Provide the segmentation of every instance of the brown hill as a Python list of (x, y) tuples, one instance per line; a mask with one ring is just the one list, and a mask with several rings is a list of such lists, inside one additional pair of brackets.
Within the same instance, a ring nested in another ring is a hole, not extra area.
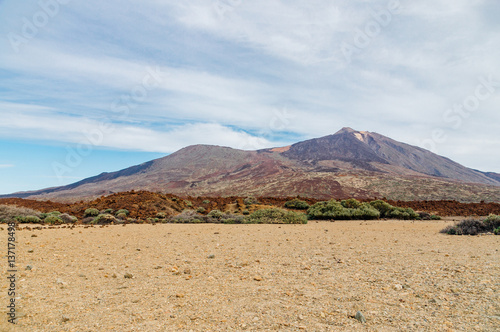
[(294, 144), (289, 147), (248, 151), (216, 146), (198, 145), (186, 147), (168, 156), (112, 173), (106, 173), (66, 186), (25, 193), (17, 193), (9, 196), (40, 199), (72, 200), (89, 199), (108, 194), (132, 190), (144, 190), (195, 196), (298, 196), (322, 199), (332, 197), (341, 198), (349, 197), (364, 198), (384, 197), (397, 200), (424, 200), (493, 201), (500, 202), (500, 180), (498, 174), (482, 172), (467, 168), (446, 158), (417, 147), (396, 141), (376, 133), (354, 131), (350, 128), (344, 128), (335, 134)]

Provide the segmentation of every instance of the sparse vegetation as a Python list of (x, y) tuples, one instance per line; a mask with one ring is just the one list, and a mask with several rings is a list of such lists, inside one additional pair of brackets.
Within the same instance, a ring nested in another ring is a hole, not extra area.
[(99, 213), (104, 214), (111, 214), (113, 213), (113, 209), (109, 208), (103, 210)]
[(91, 224), (108, 224), (116, 222), (118, 220), (111, 214), (100, 214), (94, 218), (91, 222)]
[(257, 199), (255, 197), (251, 196), (248, 197), (243, 200), (243, 203), (248, 206), (250, 205), (257, 204), (259, 203)]
[(84, 217), (95, 217), (99, 215), (100, 213), (100, 211), (98, 209), (94, 208), (87, 208), (84, 213)]
[(305, 214), (286, 210), (278, 208), (273, 208), (271, 209), (264, 209), (258, 210), (254, 212), (244, 219), (246, 223), (273, 224), (307, 224), (307, 218)]
[[(342, 205), (342, 203), (334, 200), (319, 202), (313, 205), (308, 209), (307, 214), (309, 219), (324, 219), (329, 220), (334, 219), (343, 220), (362, 219), (360, 220), (376, 219), (380, 217), (380, 212), (368, 203), (360, 203), (359, 208), (347, 208)], [(353, 201), (347, 204), (354, 204)]]
[(453, 225), (447, 226), (439, 232), (451, 235), (477, 235), (481, 233), (486, 233), (490, 232), (498, 235), (500, 227), (500, 216), (492, 214), (483, 220), (473, 219), (471, 218), (463, 220)]
[(188, 200), (184, 200), (184, 204), (185, 203), (187, 207), (192, 207), (193, 206), (192, 202)]
[(355, 199), (349, 198), (351, 199), (343, 200), (341, 201), (341, 205), (346, 208), (355, 209), (361, 207), (362, 203)]
[(15, 218), (17, 217), (21, 218), (23, 217), (34, 216), (38, 217), (42, 216), (40, 212), (35, 210), (23, 207), (19, 207), (12, 205), (0, 205), (0, 222), (9, 222), (17, 219)]
[(199, 213), (203, 213), (207, 211), (206, 210), (204, 207), (198, 207), (196, 211)]
[(125, 214), (123, 215), (128, 216), (129, 212), (129, 210), (125, 209), (118, 209), (120, 210), (116, 211), (115, 215), (118, 216), (120, 214)]
[(37, 216), (30, 215), (26, 216), (18, 216), (14, 218), (20, 223), (40, 223), (43, 221)]
[(48, 216), (44, 218), (44, 223), (54, 225), (58, 225), (63, 223), (62, 219), (57, 216), (52, 214), (53, 215), (48, 215)]
[(210, 200), (204, 200), (203, 199), (202, 204), (209, 204), (210, 202)]
[(410, 208), (395, 207), (386, 202), (380, 200), (376, 200), (369, 203), (369, 204), (380, 212), (380, 217), (383, 218), (401, 219), (406, 220), (412, 220), (419, 219), (420, 215)]
[(284, 207), (292, 209), (305, 210), (307, 210), (310, 206), (307, 202), (296, 198), (295, 199), (285, 202)]

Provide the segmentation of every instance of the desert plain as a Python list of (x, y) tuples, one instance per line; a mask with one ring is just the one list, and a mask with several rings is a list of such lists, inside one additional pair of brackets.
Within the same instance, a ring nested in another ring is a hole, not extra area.
[[(1, 278), (2, 308), (0, 331), (319, 331), (500, 331), (500, 235), (452, 236), (439, 233), (440, 229), (455, 222), (460, 217), (447, 217), (439, 221), (376, 220), (372, 221), (309, 221), (307, 225), (138, 224), (99, 226), (58, 226), (20, 225), (17, 231), (17, 325), (8, 324), (6, 314), (8, 279)], [(0, 232), (0, 243), (7, 243), (7, 231), (5, 223)], [(367, 320), (363, 324), (354, 317), (359, 310)], [(3, 275), (7, 274), (7, 255), (1, 264)]]

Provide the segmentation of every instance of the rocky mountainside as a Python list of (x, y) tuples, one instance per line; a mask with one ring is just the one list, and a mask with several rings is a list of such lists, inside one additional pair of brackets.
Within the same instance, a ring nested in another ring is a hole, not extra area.
[(461, 201), (500, 201), (500, 174), (487, 173), (467, 168), (449, 159), (420, 148), (396, 141), (376, 133), (357, 131), (350, 128), (343, 128), (335, 134), (294, 144), (287, 147), (249, 151), (238, 150), (226, 147), (201, 145), (189, 146), (170, 155), (116, 172), (102, 174), (65, 186), (30, 192), (18, 193), (6, 196), (41, 199), (68, 200), (88, 199), (107, 194), (131, 190), (145, 190), (196, 196), (229, 196), (233, 195), (284, 196), (293, 196), (297, 195), (324, 199), (334, 197), (338, 198), (351, 197), (363, 198), (386, 197), (390, 199), (415, 200), (453, 199)]

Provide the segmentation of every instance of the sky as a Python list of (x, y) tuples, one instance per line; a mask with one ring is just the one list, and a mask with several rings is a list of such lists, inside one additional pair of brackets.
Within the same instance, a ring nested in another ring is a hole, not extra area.
[(288, 145), (303, 140), (332, 134), (345, 127), (378, 133), (409, 144), (423, 147), (474, 169), (500, 172), (500, 2), (496, 0), (343, 1), (323, 0), (190, 0), (96, 1), (46, 0), (30, 1), (0, 0), (0, 194), (64, 185), (105, 172), (115, 171), (166, 155), (191, 144), (213, 144), (247, 150)]

